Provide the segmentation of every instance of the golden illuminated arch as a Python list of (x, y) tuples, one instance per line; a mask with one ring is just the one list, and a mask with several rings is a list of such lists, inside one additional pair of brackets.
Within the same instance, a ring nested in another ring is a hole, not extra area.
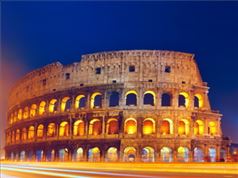
[(89, 135), (100, 135), (102, 132), (102, 124), (100, 120), (98, 119), (92, 119), (89, 124)]
[(46, 103), (45, 101), (41, 101), (39, 107), (39, 115), (41, 115), (45, 113), (45, 109)]
[(20, 120), (22, 119), (22, 109), (19, 109), (18, 112), (18, 118), (17, 116), (18, 120)]
[(182, 95), (185, 99), (185, 107), (188, 107), (189, 105), (189, 94), (185, 92), (180, 92), (179, 95)]
[(203, 135), (204, 133), (204, 122), (201, 120), (196, 120), (194, 127), (194, 135)]
[(27, 119), (29, 115), (29, 108), (27, 106), (24, 108), (23, 117), (25, 119)]
[(75, 100), (75, 108), (78, 109), (80, 104), (80, 100), (86, 96), (84, 95), (78, 95)]
[(202, 108), (204, 103), (203, 98), (201, 94), (195, 94), (194, 98), (195, 97), (197, 97), (198, 101), (198, 104), (199, 108)]
[(73, 129), (73, 135), (76, 136), (80, 136), (84, 135), (84, 121), (82, 120), (78, 120), (74, 122)]
[(208, 133), (211, 135), (216, 135), (217, 133), (217, 129), (216, 122), (212, 121), (210, 121), (208, 125)]
[(47, 137), (54, 137), (56, 132), (56, 127), (55, 123), (50, 123), (47, 128)]
[(156, 103), (156, 95), (154, 91), (149, 90), (145, 92), (144, 91), (144, 96), (145, 98), (146, 94), (151, 94), (153, 97), (153, 105), (157, 104)]
[(118, 120), (114, 118), (110, 118), (107, 122), (106, 131), (107, 134), (118, 134)]
[(30, 117), (34, 117), (36, 115), (37, 105), (36, 104), (32, 104), (31, 106), (30, 113)]
[(136, 149), (133, 147), (126, 147), (123, 152), (123, 160), (127, 162), (135, 161), (136, 155)]
[(37, 130), (37, 138), (42, 138), (44, 133), (44, 128), (43, 124), (39, 124), (41, 125), (38, 125)]
[(146, 118), (143, 122), (143, 127), (142, 131), (143, 129), (143, 134), (146, 135), (150, 134), (155, 133), (155, 123), (154, 119), (150, 118)]
[(178, 124), (178, 134), (181, 135), (188, 135), (189, 133), (189, 129), (190, 125), (189, 127), (189, 121), (186, 119), (181, 119)]
[(21, 134), (21, 140), (23, 141), (27, 140), (27, 129), (25, 128), (23, 128)]
[(100, 92), (96, 92), (92, 94), (90, 98), (90, 108), (94, 108), (95, 106), (94, 105), (95, 101), (95, 97), (98, 96), (102, 96), (102, 94)]
[(118, 160), (118, 149), (115, 147), (111, 147), (107, 149), (106, 156), (106, 160), (110, 162), (114, 162)]
[(55, 111), (55, 107), (58, 107), (56, 106), (55, 105), (57, 101), (57, 99), (51, 99), (49, 105), (49, 112), (54, 112)]
[(59, 134), (60, 137), (67, 136), (69, 136), (69, 123), (65, 121), (64, 121), (60, 123)]
[(163, 119), (161, 124), (160, 131), (162, 135), (171, 134), (173, 134), (174, 126), (173, 125), (173, 121), (171, 119), (167, 118)]
[(16, 135), (15, 138), (16, 136), (15, 140), (18, 141), (20, 140), (20, 129), (17, 129), (16, 131)]
[(30, 126), (28, 130), (28, 139), (33, 139), (34, 137), (34, 133), (35, 131), (34, 126)]
[(92, 162), (96, 162), (100, 161), (100, 149), (98, 147), (94, 147), (88, 150), (88, 161)]
[(67, 101), (71, 98), (67, 96), (63, 98), (61, 102), (61, 111), (64, 112), (66, 108)]
[(136, 134), (137, 132), (137, 123), (136, 119), (132, 118), (129, 118), (125, 120), (124, 125), (124, 133), (129, 134)]

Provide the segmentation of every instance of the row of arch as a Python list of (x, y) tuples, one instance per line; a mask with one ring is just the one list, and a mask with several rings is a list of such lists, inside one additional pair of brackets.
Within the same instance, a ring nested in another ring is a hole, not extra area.
[[(201, 162), (208, 161), (213, 162), (217, 161), (217, 150), (212, 147), (208, 148), (208, 152), (206, 156), (203, 149), (196, 147), (191, 151), (186, 147), (179, 146), (175, 152), (169, 147), (162, 147), (157, 154), (153, 147), (149, 146), (143, 147), (142, 150), (137, 150), (134, 146), (129, 146), (120, 152), (117, 147), (110, 147), (104, 152), (98, 147), (93, 147), (88, 149), (87, 153), (83, 153), (85, 152), (83, 148), (79, 147), (71, 153), (67, 147), (59, 149), (57, 155), (55, 150), (53, 149), (46, 152), (40, 149), (35, 152), (28, 152), (28, 156), (24, 150), (20, 152), (20, 155), (14, 154), (14, 152), (11, 152), (10, 159), (15, 160), (13, 159), (18, 159), (22, 161), (35, 159), (37, 161), (55, 161), (56, 159), (59, 161), (83, 161), (98, 162), (102, 161), (109, 162), (115, 162), (119, 161), (128, 162), (133, 162), (137, 161), (146, 162), (153, 162), (157, 161), (166, 162), (171, 162), (175, 161), (180, 162), (190, 162), (188, 161)], [(223, 149), (219, 150), (220, 152), (220, 158), (224, 159), (226, 155), (226, 151)]]
[[(26, 106), (17, 110), (10, 114), (9, 123), (11, 124), (19, 120), (26, 119), (30, 117), (34, 117), (37, 115), (42, 115), (47, 112), (54, 113), (59, 111), (63, 112), (70, 111), (71, 108), (80, 109), (87, 107), (87, 102), (86, 95), (81, 94), (74, 98), (67, 96), (63, 97), (60, 102), (57, 98), (51, 99), (48, 103), (45, 101), (41, 101), (38, 105), (34, 103), (30, 107)], [(96, 92), (90, 95), (89, 106), (91, 109), (96, 108), (102, 108), (102, 102), (103, 94), (100, 92)], [(138, 99), (138, 93), (134, 90), (130, 90), (125, 94), (126, 106), (135, 106), (139, 103), (137, 101)], [(143, 97), (143, 104), (153, 106), (156, 104), (156, 95), (154, 91), (148, 91), (144, 92)], [(185, 92), (180, 92), (178, 98), (178, 106), (188, 107), (190, 102), (189, 94)], [(116, 91), (112, 91), (109, 96), (109, 101), (108, 106), (111, 107), (119, 106), (120, 94)], [(161, 96), (161, 106), (164, 107), (172, 106), (172, 97), (171, 93), (163, 93)], [(199, 108), (203, 107), (203, 99), (201, 94), (194, 94), (194, 107)]]
[[(61, 137), (67, 137), (71, 135), (76, 136), (92, 135), (96, 136), (104, 133), (110, 135), (115, 134), (119, 134), (119, 131), (129, 135), (133, 134), (137, 134), (138, 130), (138, 121), (134, 118), (127, 118), (122, 125), (123, 129), (124, 130), (120, 129), (119, 122), (117, 118), (109, 118), (105, 123), (105, 127), (102, 126), (104, 124), (99, 118), (95, 118), (87, 122), (81, 119), (74, 121), (71, 126), (69, 121), (63, 121), (57, 125), (57, 124), (53, 122), (46, 124), (48, 125), (39, 124), (35, 127), (36, 126), (32, 125), (27, 128), (18, 129), (8, 132), (7, 133), (7, 143), (13, 143), (18, 141), (22, 141), (31, 140), (35, 138), (52, 137), (58, 136)], [(166, 118), (162, 119), (158, 125), (156, 125), (156, 121), (152, 118), (145, 118), (142, 122), (142, 129), (141, 131), (143, 135), (149, 135), (153, 134), (158, 133), (162, 135), (167, 135), (174, 134), (174, 124), (172, 119)], [(189, 135), (191, 127), (190, 126), (191, 123), (186, 119), (181, 119), (178, 123), (177, 127), (177, 131), (178, 135)], [(198, 136), (203, 136), (205, 131), (205, 125), (204, 121), (200, 120), (196, 120), (193, 124), (193, 135)], [(208, 124), (208, 134), (213, 135), (217, 134), (217, 123), (211, 120)], [(105, 130), (103, 132), (103, 127)]]

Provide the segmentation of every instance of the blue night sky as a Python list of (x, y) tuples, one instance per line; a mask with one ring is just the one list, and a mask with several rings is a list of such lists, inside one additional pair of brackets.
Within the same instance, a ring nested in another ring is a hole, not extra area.
[[(103, 51), (125, 49), (163, 49), (194, 53), (204, 81), (211, 87), (209, 95), (213, 110), (219, 110), (224, 116), (222, 120), (222, 126), (225, 136), (231, 136), (233, 141), (238, 143), (238, 67), (238, 2), (120, 2), (5, 2), (1, 2), (1, 47), (2, 53), (1, 60), (2, 64), (1, 73), (1, 80), (3, 88), (1, 113), (3, 113), (1, 119), (6, 120), (4, 113), (6, 109), (6, 97), (12, 84), (26, 73), (36, 68), (38, 68), (55, 61), (59, 61), (65, 64), (71, 63), (75, 61), (79, 61), (82, 54)], [(1, 131), (2, 127), (6, 124), (1, 124)]]

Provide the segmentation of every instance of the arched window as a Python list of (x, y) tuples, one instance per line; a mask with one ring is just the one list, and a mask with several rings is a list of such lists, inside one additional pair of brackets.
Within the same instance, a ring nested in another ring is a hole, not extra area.
[(128, 91), (126, 94), (126, 105), (131, 106), (136, 106), (137, 104), (137, 92), (132, 90), (133, 91)]
[(64, 121), (65, 122), (61, 122), (59, 130), (59, 136), (64, 137), (65, 136), (69, 136), (69, 126), (68, 122)]
[(20, 130), (18, 128), (16, 131), (16, 139), (15, 139), (17, 143), (20, 139)]
[(189, 103), (189, 96), (186, 92), (182, 92), (179, 94), (178, 103), (179, 108), (181, 106), (188, 107)]
[(25, 119), (27, 119), (29, 115), (29, 111), (28, 107), (26, 107), (24, 108), (23, 117)]
[(32, 104), (31, 106), (30, 113), (30, 117), (34, 117), (36, 114), (37, 105), (36, 104)]
[(144, 120), (143, 123), (143, 133), (144, 135), (148, 135), (154, 133), (155, 133), (155, 121), (153, 119), (149, 118), (148, 118)]
[(188, 162), (189, 160), (189, 152), (188, 148), (184, 147), (179, 147), (177, 151), (177, 157), (178, 161), (183, 162)]
[(161, 158), (163, 162), (172, 162), (173, 158), (172, 151), (172, 149), (168, 147), (163, 147), (160, 151)]
[(210, 123), (209, 121), (208, 128), (208, 134), (212, 135), (212, 136), (216, 134), (217, 132), (216, 127), (216, 123), (212, 121)]
[(199, 108), (201, 108), (203, 105), (203, 100), (201, 95), (200, 94), (196, 94), (194, 97), (194, 107)]
[(118, 160), (118, 152), (117, 148), (113, 147), (109, 147), (111, 148), (108, 148), (106, 155), (106, 161), (110, 162), (114, 162)]
[(40, 149), (41, 150), (36, 150), (36, 161), (39, 161), (37, 162), (42, 161), (43, 161), (44, 151)]
[(108, 135), (113, 134), (118, 134), (118, 123), (117, 119), (111, 118), (113, 119), (109, 119), (107, 122), (107, 134), (110, 134)]
[(171, 95), (168, 93), (163, 93), (161, 97), (161, 106), (168, 107), (166, 106), (171, 106), (171, 102), (172, 104), (171, 99)]
[(196, 147), (195, 149), (194, 147), (194, 161), (197, 162), (203, 162), (204, 160), (204, 154), (202, 149)]
[(21, 140), (24, 141), (28, 140), (27, 139), (27, 130), (28, 129), (24, 128), (22, 130)]
[(48, 150), (46, 153), (46, 161), (50, 162), (48, 161), (54, 161), (55, 159), (55, 151), (53, 148), (52, 150)]
[(160, 132), (162, 135), (173, 134), (173, 123), (171, 119), (163, 119), (162, 124), (161, 122)]
[(115, 91), (113, 91), (110, 96), (109, 103), (109, 107), (112, 107), (119, 106), (119, 93)]
[(11, 142), (14, 143), (15, 143), (15, 131), (12, 131), (11, 136)]
[(85, 108), (86, 106), (86, 99), (85, 95), (78, 95), (75, 100), (75, 108), (77, 109), (81, 108)]
[(127, 147), (124, 149), (123, 160), (126, 162), (134, 162), (136, 157), (136, 149), (133, 147)]
[(38, 125), (37, 130), (37, 138), (43, 138), (44, 128), (43, 124), (39, 124), (41, 125)]
[(214, 148), (209, 148), (209, 154), (210, 162), (215, 162), (216, 160), (216, 149)]
[(91, 95), (91, 97), (90, 104), (91, 108), (101, 108), (102, 106), (102, 94), (98, 92), (94, 93)]
[(181, 119), (178, 124), (178, 135), (188, 135), (189, 133), (189, 121), (185, 119)]
[(69, 111), (71, 107), (71, 98), (69, 97), (64, 97), (61, 102), (61, 110), (62, 112)]
[(47, 128), (47, 137), (54, 137), (56, 133), (56, 127), (54, 123), (50, 123)]
[(204, 122), (202, 120), (198, 120), (195, 122), (194, 129), (194, 135), (203, 135), (204, 133)]
[(49, 104), (49, 112), (52, 112), (50, 113), (55, 112), (56, 112), (58, 107), (58, 103), (56, 99), (52, 99)]
[(88, 154), (88, 161), (91, 162), (99, 162), (100, 160), (100, 149), (98, 147), (94, 147), (94, 148), (89, 149)]
[(137, 132), (137, 123), (135, 119), (133, 118), (129, 118), (125, 121), (124, 126), (124, 133), (127, 134), (136, 134)]
[(142, 161), (145, 162), (154, 162), (155, 160), (155, 153), (153, 148), (151, 147), (146, 147), (142, 149)]
[(83, 148), (80, 147), (74, 151), (73, 157), (73, 161), (83, 161)]
[(28, 139), (33, 139), (34, 138), (34, 134), (35, 130), (34, 131), (34, 126), (30, 126), (28, 130)]
[(22, 109), (19, 109), (18, 112), (18, 120), (21, 120), (22, 118)]
[(149, 105), (154, 106), (155, 104), (155, 100), (156, 96), (154, 92), (152, 91), (146, 91), (144, 94), (144, 105)]
[(89, 135), (100, 135), (102, 132), (102, 125), (100, 120), (98, 119), (94, 119), (90, 121), (89, 130)]
[(25, 161), (26, 159), (26, 152), (24, 150), (20, 152), (20, 159), (19, 157), (20, 161)]
[(64, 161), (68, 161), (69, 159), (69, 152), (68, 148), (61, 148), (63, 149), (59, 149), (59, 161), (62, 161), (60, 162)]
[(84, 134), (84, 121), (82, 120), (78, 120), (74, 122), (73, 131), (73, 135), (76, 136), (83, 136)]
[(45, 113), (46, 102), (45, 101), (41, 101), (39, 107), (39, 115), (41, 115)]

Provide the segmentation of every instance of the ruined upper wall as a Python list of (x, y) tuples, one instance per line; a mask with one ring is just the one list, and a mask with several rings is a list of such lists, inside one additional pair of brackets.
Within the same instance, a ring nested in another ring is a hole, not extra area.
[[(155, 83), (170, 83), (181, 84), (181, 83), (192, 86), (204, 87), (196, 62), (195, 62), (193, 54), (170, 51), (150, 50), (129, 50), (127, 51), (118, 51), (95, 53), (82, 56), (81, 62), (75, 63), (65, 66), (58, 62), (54, 63), (33, 71), (29, 73), (20, 80), (12, 90), (9, 99), (9, 108), (27, 99), (29, 99), (49, 93), (57, 91), (64, 90), (68, 88), (106, 84), (110, 84), (116, 81), (118, 83), (124, 83), (126, 86), (132, 83), (140, 83), (149, 81)], [(135, 66), (135, 72), (129, 72), (129, 66)], [(170, 73), (165, 72), (166, 65), (172, 69)], [(96, 68), (100, 68), (102, 74), (96, 74)]]

